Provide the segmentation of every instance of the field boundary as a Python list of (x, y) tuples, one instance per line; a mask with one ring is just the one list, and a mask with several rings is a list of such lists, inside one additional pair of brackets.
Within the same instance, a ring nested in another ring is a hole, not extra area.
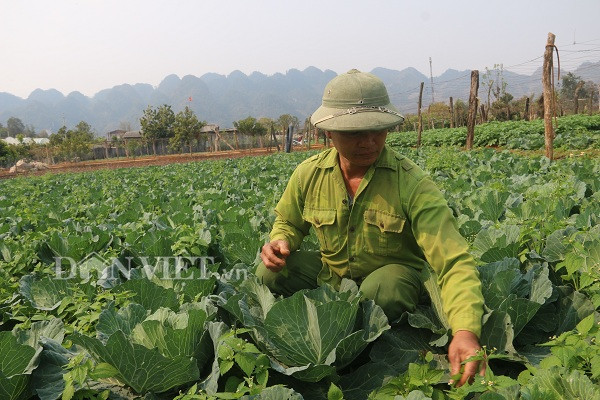
[[(9, 173), (7, 169), (0, 170), (0, 179), (7, 179), (26, 176), (31, 176), (44, 175), (48, 173), (70, 173), (83, 172), (104, 169), (131, 168), (151, 166), (166, 165), (176, 163), (185, 163), (197, 161), (255, 156), (261, 156), (278, 153), (275, 148), (262, 148), (258, 149), (233, 150), (213, 152), (206, 152), (148, 156), (121, 159), (97, 160), (77, 162), (64, 162), (48, 166), (48, 169), (37, 171), (19, 171), (16, 173)], [(308, 151), (305, 147), (294, 147), (294, 152), (303, 151)], [(325, 146), (321, 144), (314, 144), (310, 149), (319, 149)]]

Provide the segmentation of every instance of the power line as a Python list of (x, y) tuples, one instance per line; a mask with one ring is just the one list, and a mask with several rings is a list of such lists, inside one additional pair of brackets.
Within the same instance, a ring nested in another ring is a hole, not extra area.
[(587, 41), (580, 42), (576, 42), (568, 44), (562, 45), (559, 46), (561, 47), (568, 47), (572, 46), (583, 45), (591, 42), (600, 41), (600, 38), (596, 38), (598, 39), (585, 40)]
[(595, 52), (600, 51), (600, 47), (592, 49), (574, 50), (563, 50), (560, 52), (573, 53), (578, 53), (591, 52)]
[(511, 68), (518, 66), (519, 66), (530, 63), (537, 60), (544, 57), (543, 56), (543, 55), (530, 60), (517, 64), (510, 66), (505, 67), (506, 69)]

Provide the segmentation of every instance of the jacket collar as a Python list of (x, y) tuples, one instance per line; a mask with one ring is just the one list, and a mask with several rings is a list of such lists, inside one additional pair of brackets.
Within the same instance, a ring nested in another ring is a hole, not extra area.
[[(397, 159), (393, 151), (387, 147), (389, 145), (385, 145), (381, 153), (373, 165), (377, 168), (388, 168), (396, 171), (397, 167)], [(317, 164), (317, 167), (325, 169), (335, 167), (338, 163), (338, 151), (334, 148), (332, 148), (324, 152), (323, 152)]]

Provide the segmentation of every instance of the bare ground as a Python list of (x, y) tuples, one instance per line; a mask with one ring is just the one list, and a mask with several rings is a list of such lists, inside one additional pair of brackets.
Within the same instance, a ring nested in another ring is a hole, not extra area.
[[(67, 173), (91, 171), (101, 169), (112, 169), (121, 168), (142, 167), (158, 165), (165, 165), (175, 163), (184, 163), (196, 161), (229, 158), (237, 158), (251, 156), (262, 156), (276, 152), (276, 148), (268, 149), (262, 148), (260, 149), (195, 153), (154, 156), (148, 156), (133, 158), (126, 158), (86, 161), (73, 163), (67, 162), (49, 165), (49, 169), (38, 171), (19, 171), (15, 174), (10, 174), (7, 169), (0, 170), (0, 179), (12, 178), (22, 176), (43, 175), (49, 173)], [(324, 145), (312, 145), (310, 149), (315, 149), (322, 148)], [(293, 151), (303, 151), (307, 148), (299, 147)]]

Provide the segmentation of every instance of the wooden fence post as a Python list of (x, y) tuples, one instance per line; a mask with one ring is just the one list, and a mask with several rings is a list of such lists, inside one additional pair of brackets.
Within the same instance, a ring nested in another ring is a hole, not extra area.
[(467, 130), (466, 149), (468, 150), (472, 149), (474, 136), (474, 129), (476, 120), (477, 112), (477, 96), (479, 84), (479, 71), (474, 69), (471, 73), (471, 82), (469, 100), (469, 107), (467, 123)]
[(423, 128), (422, 125), (422, 116), (421, 112), (422, 102), (422, 96), (424, 84), (424, 82), (421, 82), (420, 87), (419, 97), (418, 104), (418, 127), (417, 144), (417, 148), (419, 148), (421, 144), (421, 137)]
[(450, 106), (450, 128), (454, 128), (455, 126), (454, 108), (453, 103), (453, 97), (451, 97), (449, 98)]
[(579, 112), (579, 94), (584, 85), (584, 81), (580, 81), (577, 85), (574, 92), (574, 114), (578, 114)]
[(485, 122), (487, 122), (487, 113), (486, 108), (484, 104), (481, 104), (479, 108), (480, 108), (480, 123), (482, 124)]
[(528, 121), (530, 119), (529, 117), (530, 99), (529, 97), (526, 98), (525, 107), (524, 116), (524, 120)]
[(545, 138), (545, 145), (546, 157), (553, 161), (553, 149), (554, 129), (552, 121), (554, 106), (554, 95), (551, 84), (552, 76), (553, 55), (555, 35), (551, 33), (548, 33), (547, 43), (545, 48), (542, 77), (543, 92), (544, 114)]

